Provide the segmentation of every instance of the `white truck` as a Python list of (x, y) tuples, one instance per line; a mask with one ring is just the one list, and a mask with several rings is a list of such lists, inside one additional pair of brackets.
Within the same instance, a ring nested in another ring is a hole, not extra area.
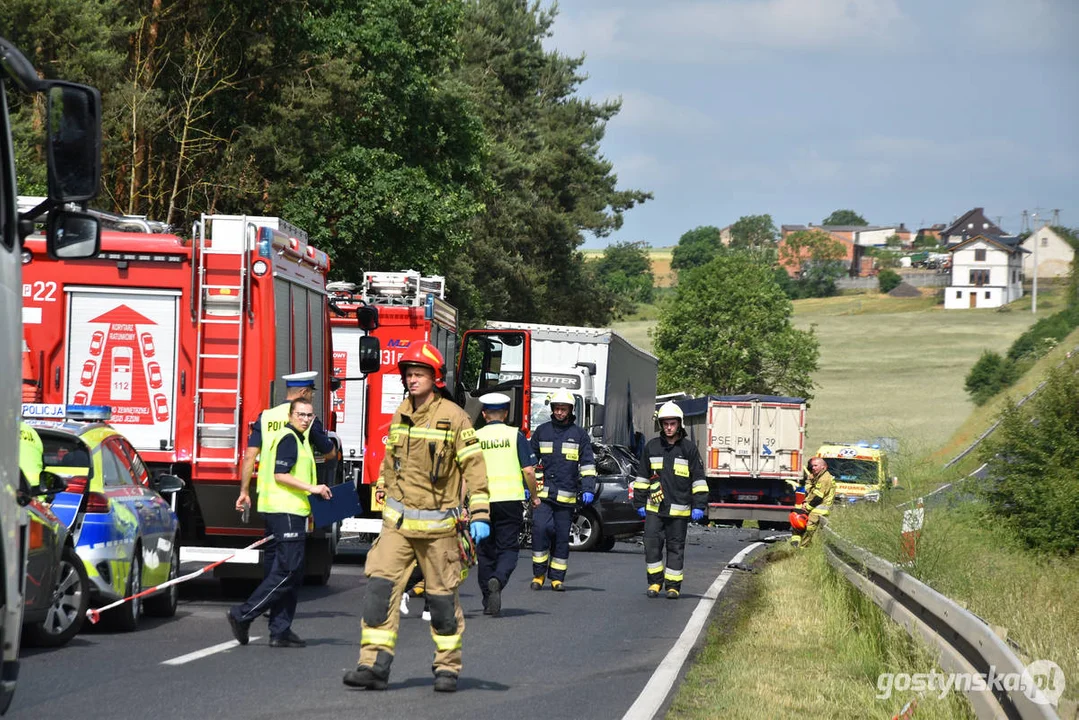
[(708, 396), (674, 401), (682, 408), (687, 435), (696, 443), (704, 465), (709, 488), (708, 519), (738, 525), (748, 519), (756, 519), (762, 528), (785, 529), (788, 525), (788, 515), (795, 501), (795, 489), (800, 484), (803, 467), (807, 459), (805, 452), (806, 402), (803, 398), (756, 395)]
[[(636, 452), (652, 431), (657, 378), (657, 359), (610, 329), (489, 321), (485, 330), (470, 331), (465, 334), (458, 380), (466, 383), (465, 409), (472, 411), (478, 396), (491, 391), (522, 390), (527, 396), (528, 418), (521, 418), (520, 426), (527, 433), (550, 418), (546, 397), (555, 390), (566, 389), (578, 399), (574, 412), (577, 424), (589, 431), (595, 441), (610, 445), (622, 445)], [(467, 372), (473, 369), (481, 370), (478, 374)]]

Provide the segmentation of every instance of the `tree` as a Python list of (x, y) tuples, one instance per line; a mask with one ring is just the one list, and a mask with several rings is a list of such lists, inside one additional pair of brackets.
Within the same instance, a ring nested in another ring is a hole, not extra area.
[(778, 233), (777, 228), (769, 214), (743, 216), (730, 227), (731, 239), (730, 245), (731, 249), (742, 248), (759, 249), (774, 244)]
[(789, 285), (788, 292), (792, 298), (817, 297), (829, 297), (837, 292), (836, 280), (847, 272), (846, 251), (843, 244), (833, 238), (826, 232), (814, 229), (794, 232), (787, 236), (780, 245), (779, 256), (781, 264), (786, 267), (798, 269), (798, 278)]
[(680, 272), (698, 267), (708, 263), (722, 251), (721, 232), (719, 228), (709, 225), (695, 228), (684, 233), (679, 239), (677, 246), (672, 250), (671, 268)]
[(594, 261), (594, 271), (599, 282), (616, 297), (615, 315), (622, 316), (635, 312), (637, 303), (651, 303), (654, 295), (654, 278), (648, 244), (643, 242), (621, 242), (607, 246), (600, 260)]
[(773, 278), (773, 270), (743, 252), (719, 255), (707, 264), (684, 274), (675, 290), (674, 300), (664, 308), (652, 337), (659, 362), (659, 386), (661, 392), (719, 393), (724, 394), (751, 393), (783, 394), (810, 398), (813, 385), (811, 375), (817, 368), (819, 345), (813, 333), (796, 329), (790, 322), (794, 307)]
[(894, 250), (899, 250), (902, 246), (902, 240), (898, 234), (892, 234), (886, 238), (885, 245), (888, 248)]
[(835, 211), (822, 221), (821, 225), (826, 226), (863, 226), (868, 224), (864, 218), (852, 210), (846, 209), (840, 209)]
[(913, 243), (913, 247), (917, 250), (927, 250), (935, 248), (938, 246), (938, 239), (930, 235), (920, 234), (915, 237)]
[(879, 289), (881, 293), (888, 293), (896, 287), (902, 282), (902, 278), (898, 273), (891, 269), (883, 269), (878, 276)]
[(974, 403), (980, 406), (1014, 382), (1016, 373), (1013, 360), (1003, 357), (995, 352), (986, 350), (972, 368), (965, 379), (965, 388)]

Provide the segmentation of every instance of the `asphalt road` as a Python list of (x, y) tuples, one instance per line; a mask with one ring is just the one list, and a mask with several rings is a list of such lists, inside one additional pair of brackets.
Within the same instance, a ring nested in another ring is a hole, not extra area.
[(63, 649), (23, 649), (18, 690), (8, 718), (156, 717), (303, 718), (429, 718), (464, 717), (470, 720), (569, 717), (622, 718), (681, 633), (697, 603), (728, 562), (751, 539), (752, 531), (693, 528), (687, 550), (686, 576), (680, 601), (646, 598), (643, 548), (636, 542), (619, 542), (611, 553), (572, 553), (565, 594), (529, 590), (530, 562), (525, 551), (503, 597), (503, 615), (495, 619), (483, 615), (474, 573), (463, 585), (461, 595), (466, 617), (463, 670), (456, 695), (434, 695), (430, 664), (434, 647), (416, 602), (402, 624), (388, 692), (353, 690), (342, 685), (342, 674), (355, 665), (358, 654), (359, 620), (365, 585), (361, 553), (336, 565), (328, 587), (304, 587), (293, 629), (309, 642), (304, 649), (270, 649), (264, 619), (255, 622), (249, 647), (236, 646), (175, 666), (163, 662), (233, 640), (223, 612), (240, 598), (223, 596), (220, 582), (200, 579), (186, 585), (177, 616), (170, 620), (147, 619), (136, 633), (117, 633), (95, 627), (85, 630)]

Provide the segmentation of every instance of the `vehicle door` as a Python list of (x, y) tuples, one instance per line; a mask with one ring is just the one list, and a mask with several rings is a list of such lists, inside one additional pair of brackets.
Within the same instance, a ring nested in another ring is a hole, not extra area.
[(150, 475), (143, 461), (126, 437), (117, 436), (114, 440), (121, 453), (121, 460), (125, 462), (144, 498), (145, 521), (143, 523), (144, 561), (148, 584), (157, 584), (167, 579), (176, 532), (176, 523), (170, 503), (151, 487)]
[(152, 524), (152, 508), (148, 506), (141, 487), (137, 483), (127, 460), (123, 459), (123, 453), (116, 435), (104, 438), (100, 446), (103, 492), (109, 500), (114, 515), (115, 529), (121, 539), (124, 560), (129, 563), (132, 558), (135, 544), (143, 534), (143, 527)]

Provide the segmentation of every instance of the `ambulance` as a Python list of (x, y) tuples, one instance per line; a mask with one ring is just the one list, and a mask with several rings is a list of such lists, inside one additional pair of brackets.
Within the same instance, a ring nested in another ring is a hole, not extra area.
[(836, 481), (836, 500), (849, 502), (864, 501), (878, 502), (888, 484), (888, 448), (886, 443), (879, 442), (871, 443), (863, 441), (858, 443), (836, 442), (827, 442), (820, 447), (814, 456), (824, 458), (829, 472)]

